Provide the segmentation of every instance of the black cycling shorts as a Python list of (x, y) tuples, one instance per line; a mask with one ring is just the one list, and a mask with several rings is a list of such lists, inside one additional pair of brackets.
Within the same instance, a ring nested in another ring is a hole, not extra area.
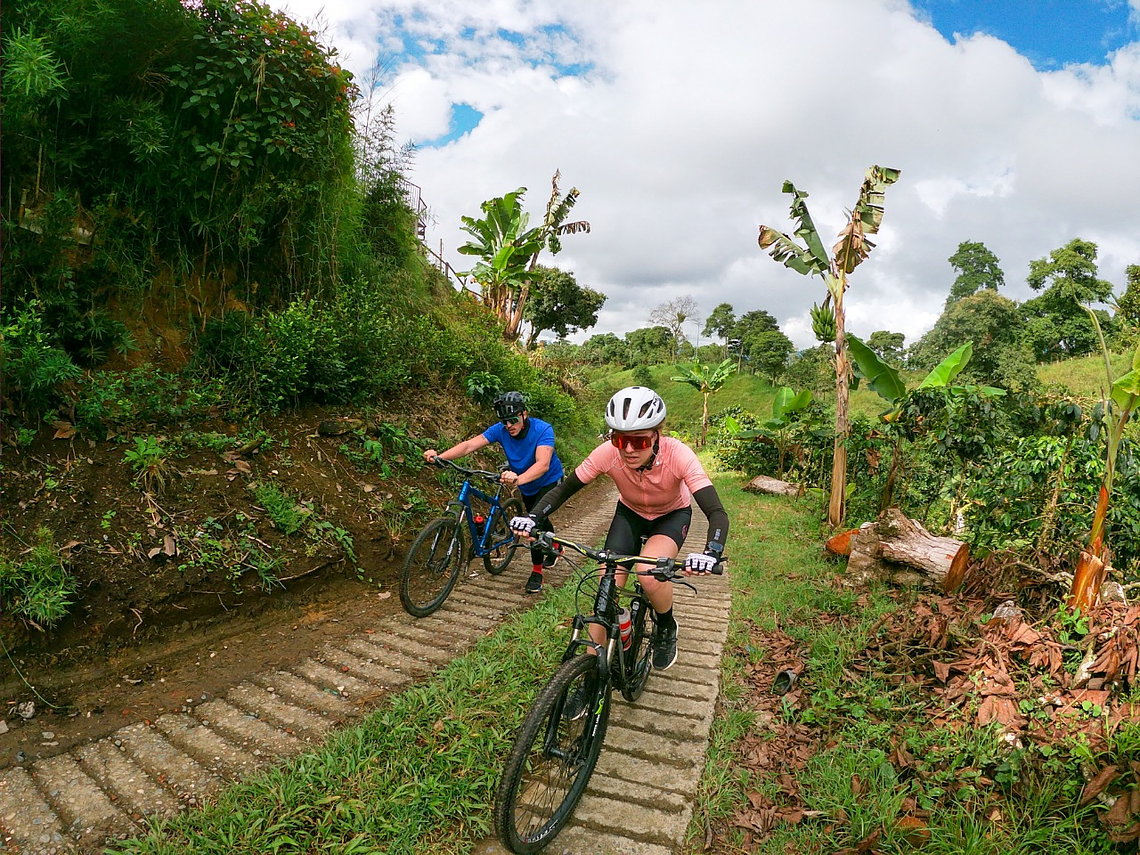
[(619, 501), (605, 543), (605, 548), (620, 554), (633, 555), (640, 554), (643, 541), (653, 535), (661, 534), (669, 537), (676, 542), (678, 549), (682, 547), (691, 523), (692, 511), (691, 506), (673, 511), (651, 520), (643, 517), (632, 510)]

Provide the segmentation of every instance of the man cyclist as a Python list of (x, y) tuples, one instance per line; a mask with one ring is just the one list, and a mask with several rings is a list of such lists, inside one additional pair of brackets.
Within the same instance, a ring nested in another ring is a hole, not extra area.
[[(705, 551), (687, 555), (683, 572), (687, 575), (711, 572), (721, 560), (728, 532), (728, 517), (713, 484), (694, 452), (679, 440), (660, 432), (667, 412), (663, 401), (652, 389), (637, 386), (624, 388), (610, 398), (604, 419), (611, 430), (608, 441), (597, 447), (560, 485), (546, 493), (529, 516), (512, 518), (511, 529), (524, 536), (545, 526), (548, 516), (583, 486), (602, 474), (612, 477), (620, 496), (605, 542), (605, 548), (621, 554), (641, 554), (654, 557), (676, 557), (685, 540), (692, 517), (691, 498), (708, 518), (709, 535)], [(677, 657), (677, 624), (673, 614), (673, 586), (648, 575), (638, 578), (655, 612), (655, 630), (652, 642), (653, 667), (662, 671), (673, 665)], [(589, 627), (591, 638), (600, 645), (606, 641), (604, 628), (592, 623)], [(623, 586), (627, 574), (618, 572), (617, 583)], [(651, 569), (651, 565), (638, 565), (639, 570)], [(644, 547), (639, 546), (642, 536), (646, 538)]]
[[(502, 474), (502, 483), (517, 486), (526, 510), (531, 511), (542, 496), (563, 478), (563, 467), (554, 447), (555, 440), (553, 428), (549, 423), (529, 416), (523, 395), (517, 391), (510, 391), (499, 395), (492, 401), (498, 420), (483, 432), (442, 452), (430, 449), (424, 452), (424, 459), (430, 463), (437, 457), (447, 460), (456, 460), (493, 443), (500, 443), (506, 455), (509, 469)], [(543, 550), (531, 547), (532, 571), (524, 589), (528, 593), (541, 593), (544, 568), (553, 566), (558, 556), (544, 555)], [(540, 531), (554, 531), (546, 521)]]

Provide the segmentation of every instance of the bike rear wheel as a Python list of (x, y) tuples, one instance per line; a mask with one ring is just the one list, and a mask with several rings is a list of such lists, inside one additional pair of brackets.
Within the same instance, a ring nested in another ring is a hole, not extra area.
[(417, 536), (405, 559), (401, 574), (400, 597), (405, 610), (416, 617), (423, 617), (431, 614), (441, 606), (455, 585), (460, 571), (467, 564), (467, 550), (464, 542), (461, 517), (444, 517), (428, 523)]
[(535, 852), (547, 845), (566, 823), (587, 785), (596, 764), (605, 735), (610, 709), (610, 686), (597, 686), (585, 714), (573, 721), (564, 721), (562, 714), (568, 695), (597, 674), (597, 660), (593, 654), (580, 654), (562, 664), (540, 693), (519, 729), (496, 793), (494, 820), (497, 837), (510, 851), (522, 855)]
[(626, 667), (625, 684), (622, 688), (622, 695), (628, 702), (634, 702), (641, 696), (652, 669), (652, 645), (653, 625), (647, 618), (652, 609), (650, 603), (642, 597), (638, 611), (632, 622), (631, 632), (632, 636), (630, 649), (624, 652)]
[(509, 522), (512, 517), (525, 515), (524, 505), (520, 500), (511, 498), (503, 502), (500, 511), (493, 516), (492, 528), (486, 541), (490, 548), (482, 557), (486, 571), (493, 575), (500, 575), (511, 562), (518, 546), (518, 541), (509, 529)]

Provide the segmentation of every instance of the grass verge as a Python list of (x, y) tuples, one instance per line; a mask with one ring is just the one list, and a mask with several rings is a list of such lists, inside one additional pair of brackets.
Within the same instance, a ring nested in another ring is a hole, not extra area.
[[(1113, 761), (1126, 769), (1129, 757), (1117, 751), (1095, 763), (1088, 741), (1079, 731), (1042, 744), (1011, 738), (998, 724), (977, 725), (977, 700), (969, 697), (955, 707), (931, 696), (925, 668), (903, 655), (878, 657), (900, 639), (884, 638), (902, 613), (913, 613), (930, 594), (881, 588), (856, 592), (841, 586), (842, 565), (822, 553), (815, 515), (806, 503), (746, 494), (728, 478), (715, 478), (732, 522), (732, 617), (722, 669), (723, 689), (687, 846), (690, 853), (955, 853), (961, 855), (1118, 852), (1108, 833), (1095, 816), (1096, 799), (1081, 801), (1089, 770)], [(776, 673), (786, 667), (801, 673), (792, 691), (779, 696), (771, 690)], [(1117, 733), (1138, 731), (1135, 726), (1122, 725)]]

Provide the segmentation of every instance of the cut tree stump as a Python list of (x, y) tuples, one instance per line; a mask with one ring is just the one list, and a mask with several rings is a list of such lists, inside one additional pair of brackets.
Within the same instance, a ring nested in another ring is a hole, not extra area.
[(1093, 554), (1082, 550), (1078, 561), (1068, 599), (1068, 605), (1079, 609), (1085, 613), (1099, 602), (1101, 588), (1107, 576), (1108, 567), (1100, 558)]
[(897, 584), (922, 585), (937, 588), (949, 593), (957, 589), (963, 581), (968, 561), (968, 544), (955, 539), (933, 535), (918, 522), (907, 518), (898, 508), (888, 508), (873, 522), (864, 523), (850, 538), (848, 574), (861, 582), (873, 577), (887, 580)]
[(803, 486), (794, 484), (766, 476), (760, 475), (754, 478), (745, 486), (744, 490), (767, 494), (800, 497), (803, 493)]

